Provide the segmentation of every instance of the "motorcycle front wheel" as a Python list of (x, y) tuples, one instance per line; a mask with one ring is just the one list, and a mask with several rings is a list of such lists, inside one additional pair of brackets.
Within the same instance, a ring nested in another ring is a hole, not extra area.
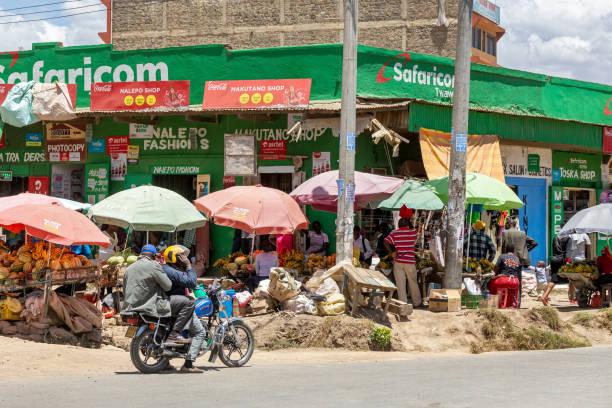
[(245, 323), (241, 321), (233, 321), (227, 329), (223, 343), (219, 350), (219, 357), (224, 364), (229, 367), (240, 367), (246, 364), (252, 356), (255, 346), (255, 341), (253, 333), (249, 326)]
[(163, 353), (160, 347), (153, 342), (154, 332), (147, 329), (140, 335), (134, 338), (133, 339), (130, 345), (130, 356), (133, 364), (142, 374), (153, 374), (161, 372), (169, 366), (169, 360), (165, 357), (163, 357)]

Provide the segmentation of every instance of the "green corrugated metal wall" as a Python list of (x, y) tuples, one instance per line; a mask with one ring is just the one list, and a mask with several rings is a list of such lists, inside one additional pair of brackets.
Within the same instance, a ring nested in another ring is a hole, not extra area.
[[(532, 117), (507, 115), (489, 112), (470, 111), (469, 120), (469, 134), (491, 134), (498, 135), (502, 139), (535, 142), (550, 144), (564, 144), (577, 146), (600, 151), (602, 147), (602, 128), (599, 126)], [(418, 103), (412, 103), (409, 108), (410, 112), (409, 119), (409, 131), (418, 132), (420, 128), (426, 128), (443, 131), (450, 132), (452, 120), (452, 112), (451, 107)]]

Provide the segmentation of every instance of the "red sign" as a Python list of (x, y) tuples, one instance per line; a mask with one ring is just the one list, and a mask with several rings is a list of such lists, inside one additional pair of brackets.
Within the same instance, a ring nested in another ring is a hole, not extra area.
[(286, 159), (287, 146), (287, 142), (284, 140), (265, 140), (260, 142), (260, 156), (262, 160), (282, 160)]
[(85, 141), (72, 141), (68, 140), (64, 141), (60, 140), (55, 141), (47, 140), (47, 154), (49, 162), (84, 162), (86, 159), (86, 145)]
[(603, 152), (608, 154), (612, 154), (612, 127), (603, 127)]
[(177, 108), (189, 106), (190, 88), (190, 81), (160, 81), (95, 83), (92, 87), (90, 95), (90, 109), (93, 111), (103, 111), (126, 110), (134, 111), (155, 109), (158, 108)]
[(30, 176), (28, 179), (28, 191), (29, 193), (49, 195), (49, 177), (36, 177)]
[[(3, 103), (10, 90), (15, 84), (0, 84), (0, 105)], [(75, 84), (67, 84), (68, 91), (73, 107), (76, 108), (77, 88)]]
[(107, 150), (107, 154), (126, 153), (128, 152), (129, 136), (112, 136), (107, 138), (107, 142), (106, 144)]
[(224, 176), (223, 179), (223, 186), (224, 190), (226, 188), (232, 187), (236, 185), (236, 180), (234, 176)]
[(203, 110), (233, 109), (300, 108), (307, 108), (309, 104), (311, 84), (311, 79), (280, 79), (278, 80), (249, 80), (227, 81), (206, 81), (205, 85), (203, 106)]

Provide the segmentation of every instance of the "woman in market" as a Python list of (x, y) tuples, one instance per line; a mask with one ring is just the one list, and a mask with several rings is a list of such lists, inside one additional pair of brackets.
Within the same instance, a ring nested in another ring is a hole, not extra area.
[(608, 244), (602, 251), (601, 255), (597, 259), (597, 267), (599, 272), (599, 276), (594, 282), (597, 287), (601, 288), (601, 285), (608, 284), (612, 284), (612, 253)]
[(314, 221), (312, 224), (312, 230), (308, 232), (307, 239), (307, 246), (306, 255), (310, 255), (313, 254), (325, 256), (329, 245), (329, 239), (326, 233), (322, 231), (322, 227), (319, 221)]
[(381, 259), (388, 255), (389, 253), (384, 244), (384, 241), (391, 231), (390, 227), (386, 222), (382, 222), (377, 228), (378, 234), (376, 242), (376, 249), (375, 251)]
[(250, 292), (253, 293), (261, 281), (269, 278), (271, 268), (278, 267), (278, 257), (271, 243), (267, 239), (261, 243), (260, 248), (263, 252), (257, 255), (255, 259), (255, 275), (250, 276), (247, 281), (247, 286)]
[(507, 242), (504, 246), (504, 252), (499, 258), (495, 267), (495, 277), (489, 282), (488, 286), (490, 293), (496, 295), (502, 289), (508, 289), (508, 298), (505, 304), (517, 308), (519, 307), (518, 295), (520, 282), (519, 277), (522, 267), (520, 259), (514, 254), (515, 250), (513, 243)]

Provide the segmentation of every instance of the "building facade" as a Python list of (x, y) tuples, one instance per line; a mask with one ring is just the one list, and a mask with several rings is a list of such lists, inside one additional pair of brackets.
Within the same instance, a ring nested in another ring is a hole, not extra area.
[[(110, 45), (62, 47), (54, 43), (34, 44), (32, 50), (0, 56), (0, 95), (7, 91), (10, 84), (23, 81), (75, 83), (78, 119), (67, 123), (39, 123), (22, 129), (5, 125), (0, 153), (0, 171), (11, 173), (11, 180), (0, 181), (0, 194), (7, 195), (29, 190), (71, 198), (76, 192), (92, 202), (132, 186), (151, 184), (172, 188), (191, 200), (201, 193), (197, 186), (206, 185), (207, 192), (223, 189), (229, 185), (259, 183), (289, 191), (307, 177), (338, 166), (338, 133), (335, 125), (340, 109), (342, 48), (339, 44), (247, 50), (231, 50), (221, 45), (195, 46), (148, 50), (114, 51)], [(473, 65), (471, 79), (469, 134), (498, 136), (507, 180), (527, 204), (519, 214), (523, 226), (541, 242), (537, 259), (546, 257), (546, 242), (575, 211), (596, 203), (608, 187), (601, 169), (610, 157), (602, 152), (605, 134), (610, 138), (612, 87), (487, 66)], [(365, 46), (358, 47), (358, 128), (356, 170), (426, 178), (419, 143), (419, 131), (424, 128), (450, 132), (454, 76), (453, 59)], [(310, 78), (309, 103), (306, 107), (269, 109), (262, 105), (248, 108), (218, 109), (203, 106), (206, 81), (243, 80), (276, 80)], [(255, 177), (232, 177), (226, 167), (225, 135), (252, 135), (257, 150)], [(160, 87), (160, 81), (187, 81), (186, 106), (138, 111), (127, 107), (149, 100), (146, 89)], [(92, 89), (107, 87), (103, 83), (140, 81), (142, 95), (120, 97), (112, 109), (92, 109)], [(412, 142), (401, 144), (398, 156), (393, 158), (384, 142), (374, 145), (368, 125), (374, 117)], [(212, 258), (224, 255), (231, 249), (231, 229), (211, 226)], [(333, 238), (335, 215), (307, 209), (309, 220), (320, 220), (329, 234)], [(263, 155), (264, 142), (280, 142), (282, 153), (277, 158)], [(289, 132), (297, 121), (315, 123), (298, 136)]]

